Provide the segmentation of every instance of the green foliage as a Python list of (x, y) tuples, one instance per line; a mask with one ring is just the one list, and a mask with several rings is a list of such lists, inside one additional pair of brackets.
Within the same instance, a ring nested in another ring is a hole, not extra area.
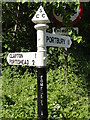
[[(67, 76), (67, 80), (65, 82), (64, 77), (64, 70), (62, 68), (58, 68), (58, 69), (53, 71), (51, 70), (49, 71), (48, 76), (48, 103), (49, 117), (51, 118), (55, 118), (53, 119), (58, 118), (75, 119), (80, 118), (84, 119), (88, 117), (88, 93), (86, 87), (85, 79), (83, 75), (78, 76), (78, 77), (73, 73), (72, 73)], [(83, 86), (82, 84), (83, 82)]]
[(2, 95), (3, 99), (3, 103), (2, 108), (3, 109), (2, 113), (2, 117), (7, 118), (36, 118), (37, 116), (37, 104), (35, 103), (37, 103), (36, 99), (37, 101), (37, 96), (36, 91), (37, 87), (36, 82), (37, 84), (36, 80), (36, 76), (31, 73), (30, 75), (28, 72), (25, 72), (23, 76), (19, 76), (21, 75), (18, 73), (13, 72), (13, 77), (11, 77), (11, 73), (10, 75), (11, 70), (9, 67), (7, 70), (3, 71), (2, 82), (3, 80), (3, 87), (2, 85), (3, 90)]
[[(0, 118), (13, 118), (22, 119), (27, 118), (32, 119), (37, 118), (37, 83), (36, 68), (29, 67), (23, 66), (9, 66), (6, 60), (7, 56), (9, 52), (24, 51), (36, 51), (36, 30), (34, 29), (34, 25), (31, 20), (33, 16), (41, 4), (43, 6), (51, 22), (48, 31), (51, 32), (54, 25), (57, 28), (61, 27), (53, 22), (52, 18), (52, 14), (50, 14), (51, 9), (56, 9), (57, 13), (61, 11), (61, 14), (64, 18), (63, 25), (67, 27), (68, 33), (72, 38), (72, 44), (71, 48), (67, 50), (63, 48), (59, 48), (49, 47), (47, 49), (47, 86), (48, 108), (48, 115), (50, 119), (66, 119), (75, 120), (79, 118), (84, 119), (89, 118), (90, 114), (88, 110), (89, 106), (88, 91), (90, 91), (89, 85), (90, 85), (88, 81), (90, 80), (89, 75), (90, 77), (90, 60), (89, 53), (90, 43), (89, 36), (90, 26), (89, 9), (90, 11), (88, 3), (83, 3), (84, 9), (82, 20), (75, 25), (79, 27), (79, 34), (77, 35), (73, 29), (69, 18), (71, 17), (73, 13), (72, 9), (73, 7), (75, 12), (76, 10), (77, 12), (79, 3), (72, 3), (74, 2), (68, 3), (62, 2), (36, 2), (38, 3), (30, 2), (25, 2), (25, 0), (22, 0), (22, 2), (14, 3), (2, 3), (3, 12), (2, 15), (2, 27), (3, 25), (2, 31), (3, 51), (2, 55), (3, 59), (2, 72), (2, 113), (0, 114)], [(63, 5), (66, 5), (67, 11), (63, 9)]]
[[(77, 75), (73, 73), (72, 74), (70, 68), (67, 76), (65, 79), (64, 70), (62, 67), (58, 67), (60, 68), (53, 70), (51, 68), (47, 74), (47, 86), (48, 104), (48, 114), (50, 119), (53, 118), (53, 119), (58, 118), (76, 118), (81, 118), (83, 119), (88, 118), (88, 92), (86, 87), (87, 85), (85, 80), (85, 76), (83, 75), (82, 74), (77, 76)], [(19, 74), (15, 75), (15, 72), (13, 72), (13, 77), (10, 76), (11, 69), (9, 67), (7, 70), (3, 71), (2, 82), (3, 80), (3, 87), (2, 85), (3, 90), (2, 95), (3, 99), (3, 103), (2, 108), (3, 108), (2, 115), (3, 117), (8, 118), (37, 118), (37, 88), (36, 75), (31, 73), (29, 73), (26, 71), (23, 76), (19, 76)]]

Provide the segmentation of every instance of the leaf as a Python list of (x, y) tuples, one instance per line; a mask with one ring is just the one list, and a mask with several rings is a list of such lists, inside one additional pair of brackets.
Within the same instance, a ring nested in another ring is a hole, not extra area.
[(82, 40), (82, 36), (78, 36), (77, 38), (77, 42), (80, 43)]
[(29, 0), (22, 0), (22, 4), (23, 4)]
[(4, 47), (7, 48), (8, 47), (6, 43)]

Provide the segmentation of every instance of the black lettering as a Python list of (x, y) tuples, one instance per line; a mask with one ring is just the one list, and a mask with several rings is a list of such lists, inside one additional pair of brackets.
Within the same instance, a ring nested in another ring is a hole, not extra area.
[(46, 37), (46, 42), (48, 42), (49, 41), (49, 37), (47, 35)]
[(61, 43), (64, 44), (65, 44), (65, 41), (62, 37), (61, 39)]
[(22, 62), (20, 60), (16, 60), (17, 64), (20, 64)]
[(14, 64), (17, 63), (17, 60), (14, 60)]
[(52, 37), (51, 40), (51, 42), (55, 43), (54, 42), (54, 37)]
[(25, 59), (24, 64), (27, 64), (26, 60)]
[(38, 15), (37, 13), (36, 18), (39, 18), (39, 14)]
[(23, 58), (23, 54), (10, 54), (9, 57), (12, 58)]
[(19, 60), (15, 60), (17, 64), (20, 64), (22, 62)]
[(12, 58), (16, 58), (16, 54), (10, 54), (9, 57)]
[(40, 14), (42, 11), (42, 9), (40, 9)]
[(16, 58), (16, 54), (12, 54), (12, 58)]
[(42, 17), (45, 18), (45, 14), (42, 14)]
[(9, 57), (12, 58), (12, 54), (10, 54)]
[(21, 60), (20, 63), (22, 64), (29, 65), (29, 60)]
[(27, 64), (29, 64), (29, 60), (11, 60), (9, 61), (13, 64), (20, 64), (18, 65), (23, 64), (29, 65)]
[(50, 44), (52, 41), (52, 37), (50, 37), (49, 40)]
[(35, 59), (36, 57), (36, 52), (35, 54)]
[(61, 42), (63, 45), (63, 39), (61, 37)]
[(23, 54), (18, 54), (18, 58), (23, 58)]
[(15, 61), (10, 59), (9, 61), (11, 64), (15, 63), (13, 62)]
[(16, 63), (19, 64), (22, 62), (19, 60), (15, 60)]
[(33, 59), (32, 61), (33, 65), (35, 65), (35, 61)]
[(56, 38), (57, 42), (58, 45), (59, 43), (59, 38)]
[(23, 61), (22, 59), (21, 64), (24, 64), (24, 60)]
[(65, 33), (65, 29), (64, 29), (61, 31)]
[(27, 60), (27, 65), (29, 65), (29, 60)]

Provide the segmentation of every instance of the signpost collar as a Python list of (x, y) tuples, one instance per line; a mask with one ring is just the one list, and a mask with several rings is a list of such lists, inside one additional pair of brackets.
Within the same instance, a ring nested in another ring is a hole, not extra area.
[(37, 30), (41, 30), (49, 28), (48, 27), (48, 25), (44, 24), (38, 24), (33, 27)]

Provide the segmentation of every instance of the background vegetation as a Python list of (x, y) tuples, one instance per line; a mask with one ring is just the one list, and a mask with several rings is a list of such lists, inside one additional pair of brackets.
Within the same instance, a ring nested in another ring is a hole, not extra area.
[[(65, 119), (76, 120), (80, 118), (84, 120), (86, 119), (90, 119), (89, 102), (90, 68), (90, 42), (89, 38), (90, 30), (90, 3), (83, 3), (83, 15), (81, 20), (76, 25), (79, 29), (79, 34), (77, 35), (73, 29), (71, 22), (69, 19), (73, 13), (72, 8), (76, 9), (78, 5), (77, 3), (54, 3), (56, 2), (43, 3), (25, 2), (17, 3), (11, 2), (13, 3), (2, 2), (2, 33), (3, 51), (2, 55), (3, 59), (2, 70), (2, 98), (0, 98), (2, 101), (2, 111), (0, 115), (1, 118), (15, 118), (20, 119), (18, 118), (24, 119), (29, 118), (33, 119), (37, 118), (37, 83), (36, 68), (24, 66), (12, 66), (8, 65), (6, 59), (9, 52), (32, 51), (36, 51), (36, 44), (37, 46), (36, 37), (36, 30), (34, 29), (34, 25), (31, 20), (34, 15), (41, 4), (43, 6), (51, 22), (49, 26), (48, 32), (52, 32), (52, 27), (61, 28), (53, 22), (52, 18), (52, 14), (50, 14), (52, 8), (55, 8), (57, 11), (60, 10), (62, 15), (64, 18), (63, 26), (66, 26), (68, 30), (70, 30), (69, 34), (72, 38), (72, 45), (67, 52), (64, 48), (60, 48), (48, 47), (47, 50), (47, 86), (48, 108), (48, 117), (53, 120), (60, 119)], [(67, 5), (67, 11), (64, 10), (63, 5)]]

